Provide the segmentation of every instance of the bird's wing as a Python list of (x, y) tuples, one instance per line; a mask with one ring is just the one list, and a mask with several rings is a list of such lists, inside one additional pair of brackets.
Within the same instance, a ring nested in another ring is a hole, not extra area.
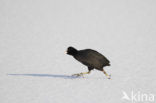
[(100, 60), (100, 56), (98, 56), (97, 58), (96, 53), (94, 53), (89, 50), (83, 50), (85, 51), (80, 51), (78, 56), (75, 57), (77, 60), (84, 64), (88, 66), (94, 66), (94, 64), (98, 64), (101, 59)]
[(105, 56), (98, 52), (94, 50), (89, 50), (88, 54), (89, 56), (94, 58), (100, 61), (106, 62), (109, 63), (109, 61)]

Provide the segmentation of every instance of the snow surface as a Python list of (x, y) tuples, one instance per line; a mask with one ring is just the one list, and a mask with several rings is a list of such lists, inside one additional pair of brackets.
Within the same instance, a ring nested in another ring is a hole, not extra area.
[[(140, 91), (144, 93), (151, 93), (156, 95), (156, 18), (156, 0), (1, 0), (0, 3), (0, 103), (130, 103), (130, 101), (120, 99), (123, 97), (122, 90), (129, 94), (132, 90), (136, 91)], [(71, 75), (75, 73), (84, 72), (88, 69), (83, 65), (64, 53), (68, 46), (73, 46), (79, 49), (91, 48), (96, 50), (105, 55), (111, 62), (111, 66), (104, 69), (113, 77), (109, 81), (102, 72), (95, 70), (89, 75), (87, 75), (83, 78), (73, 78)]]

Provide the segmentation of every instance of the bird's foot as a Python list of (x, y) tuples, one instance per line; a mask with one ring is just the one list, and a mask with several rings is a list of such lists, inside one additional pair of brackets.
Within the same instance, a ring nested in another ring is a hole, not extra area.
[(74, 74), (71, 76), (77, 76), (75, 77), (83, 76), (83, 73), (77, 73), (79, 74)]
[(107, 78), (110, 79), (111, 79), (111, 75), (107, 75)]

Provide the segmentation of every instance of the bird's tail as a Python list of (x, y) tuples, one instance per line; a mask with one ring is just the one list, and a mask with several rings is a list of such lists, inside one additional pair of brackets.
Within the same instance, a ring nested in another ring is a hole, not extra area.
[(107, 66), (111, 66), (111, 64), (107, 64)]

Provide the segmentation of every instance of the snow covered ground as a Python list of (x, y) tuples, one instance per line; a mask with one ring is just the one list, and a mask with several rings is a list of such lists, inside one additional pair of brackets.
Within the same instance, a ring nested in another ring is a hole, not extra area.
[[(130, 103), (134, 101), (130, 100), (122, 99), (123, 95), (123, 90), (130, 97), (131, 92), (134, 91), (138, 97), (135, 102), (140, 103), (152, 103), (156, 102), (156, 96), (153, 102), (149, 101), (137, 101), (139, 97), (138, 94), (156, 95), (156, 17), (156, 0), (1, 0), (0, 3), (0, 103)], [(105, 55), (111, 62), (111, 66), (104, 69), (113, 77), (109, 81), (102, 72), (95, 70), (89, 75), (87, 75), (83, 78), (73, 78), (71, 75), (75, 73), (83, 72), (87, 71), (87, 68), (75, 60), (70, 56), (64, 54), (68, 46), (73, 46), (79, 49), (91, 48), (96, 50)]]

